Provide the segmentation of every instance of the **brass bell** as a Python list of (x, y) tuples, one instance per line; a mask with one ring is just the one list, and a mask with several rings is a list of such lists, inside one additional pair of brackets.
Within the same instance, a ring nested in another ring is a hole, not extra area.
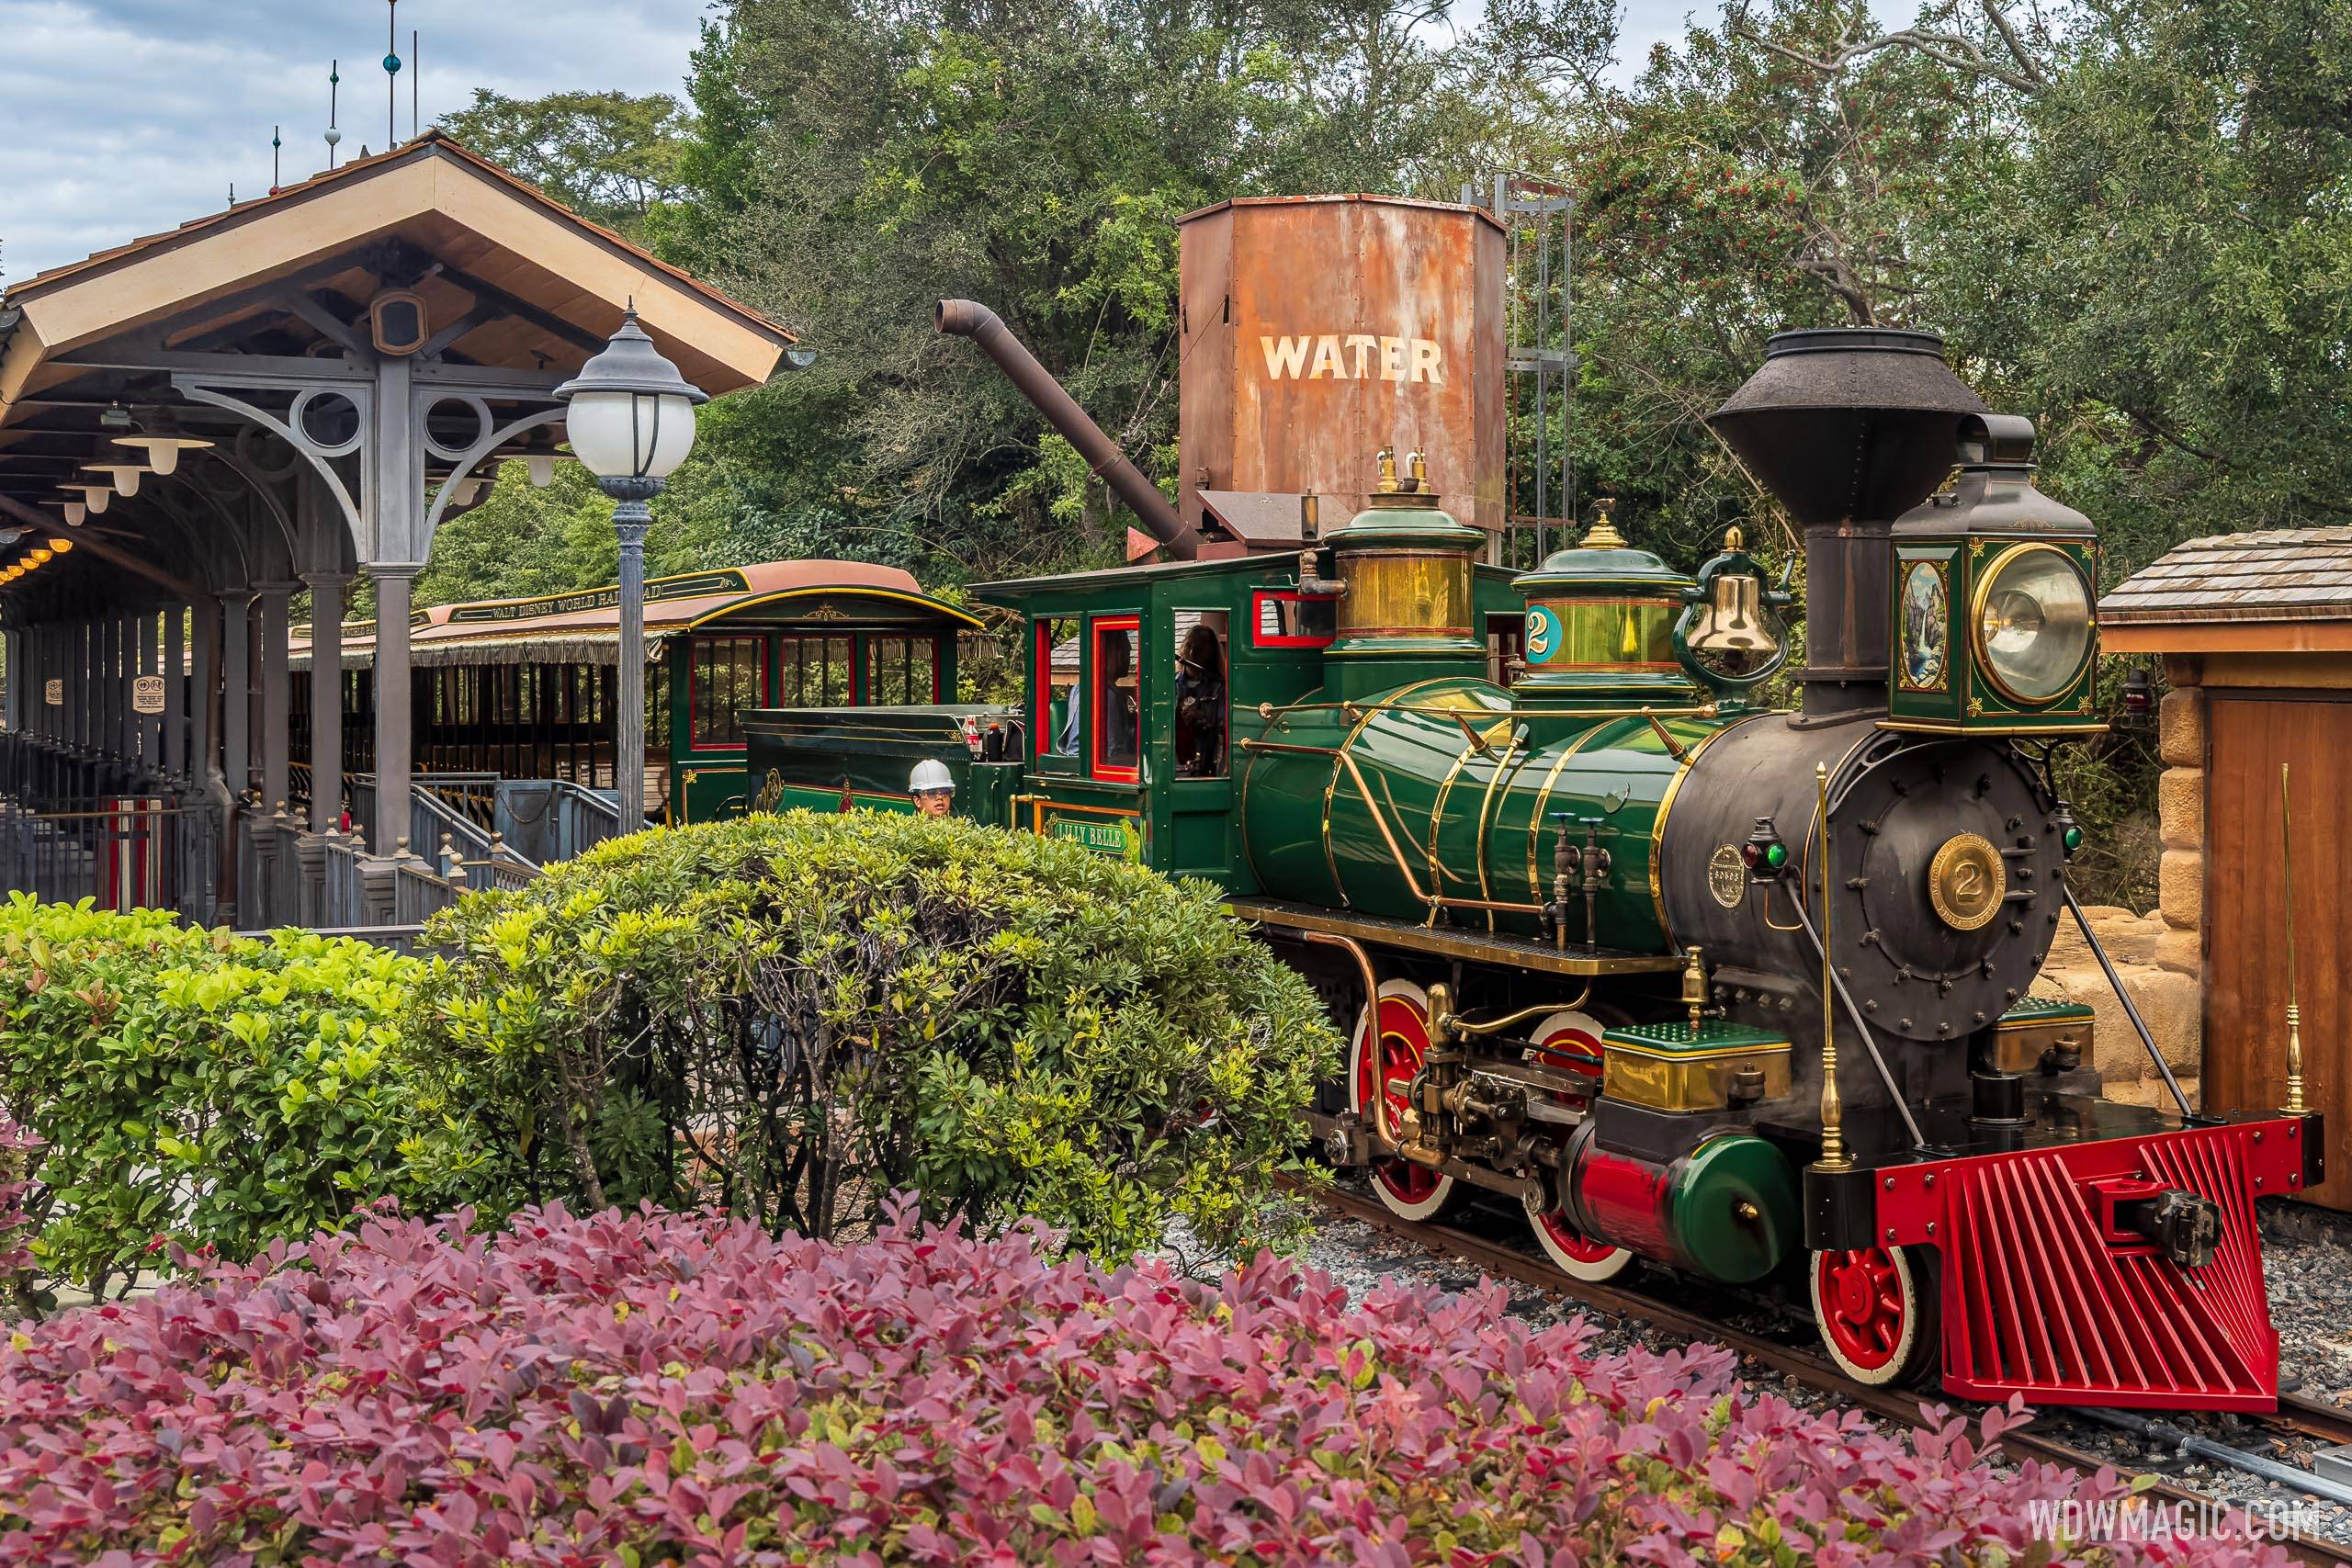
[(1765, 623), (1760, 611), (1760, 583), (1756, 576), (1746, 573), (1726, 573), (1715, 579), (1711, 597), (1686, 640), (1693, 651), (1724, 654), (1770, 655), (1781, 646)]

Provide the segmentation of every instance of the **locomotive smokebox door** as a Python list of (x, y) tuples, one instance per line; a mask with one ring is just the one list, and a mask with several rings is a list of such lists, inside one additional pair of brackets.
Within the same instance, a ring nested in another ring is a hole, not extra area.
[(2095, 712), (2097, 539), (2089, 519), (2041, 493), (2032, 481), (2032, 423), (2018, 415), (1962, 415), (1958, 422), (1958, 461), (1941, 489), (1898, 519), (1892, 529), (1894, 655), (1886, 727), (1896, 730), (1983, 734), (2066, 734), (2103, 729)]

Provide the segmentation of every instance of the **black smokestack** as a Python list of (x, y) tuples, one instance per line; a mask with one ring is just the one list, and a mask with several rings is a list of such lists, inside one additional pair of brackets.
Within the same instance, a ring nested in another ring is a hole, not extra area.
[(1892, 520), (1927, 497), (1956, 462), (1959, 418), (1991, 412), (1942, 362), (1942, 340), (1934, 333), (1890, 329), (1836, 329), (1781, 333), (1769, 339), (1764, 365), (1710, 419), (1710, 423), (1804, 529), (1807, 647), (1804, 709), (1808, 716), (1831, 716), (1884, 706), (1890, 663), (1890, 527)]

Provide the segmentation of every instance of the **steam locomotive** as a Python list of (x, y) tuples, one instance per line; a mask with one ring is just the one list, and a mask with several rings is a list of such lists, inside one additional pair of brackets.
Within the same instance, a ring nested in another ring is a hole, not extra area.
[(952, 706), (747, 714), (754, 806), (818, 799), (889, 805), (914, 760), (946, 761), (967, 814), (1211, 880), (1354, 1023), (1347, 1068), (1311, 1118), (1320, 1145), (1402, 1217), (1430, 1219), (1476, 1189), (1521, 1205), (1546, 1255), (1575, 1278), (1604, 1280), (1640, 1258), (1811, 1313), (1828, 1351), (1853, 1378), (1885, 1385), (1936, 1372), (1957, 1395), (2116, 1405), (2267, 1409), (2278, 1388), (2253, 1200), (2320, 1181), (2324, 1139), (2316, 1114), (2202, 1116), (2106, 1102), (2091, 1063), (2089, 1010), (2030, 993), (2062, 923), (2082, 922), (2066, 878), (2080, 836), (2048, 766), (2057, 743), (2095, 730), (2097, 531), (2033, 484), (2030, 422), (1993, 412), (1948, 370), (1932, 334), (1862, 330), (1785, 333), (1712, 423), (1804, 529), (1807, 615), (1800, 708), (1770, 711), (1756, 699), (1791, 656), (1791, 600), (1734, 533), (1693, 577), (1628, 544), (1607, 519), (1525, 574), (1478, 563), (1486, 538), (1442, 510), (1422, 463), (1382, 453), (1379, 487), (1360, 516), (1295, 548), (989, 584), (974, 592), (1023, 617), (1029, 699), (1020, 710)]

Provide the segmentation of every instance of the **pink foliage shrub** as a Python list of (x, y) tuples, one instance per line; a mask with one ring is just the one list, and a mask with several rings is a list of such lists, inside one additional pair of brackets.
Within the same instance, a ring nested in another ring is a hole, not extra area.
[[(1506, 1316), (1498, 1289), (1452, 1299), (1389, 1291), (1355, 1308), (1326, 1280), (1267, 1259), (1211, 1289), (1148, 1263), (1108, 1273), (1082, 1259), (1051, 1262), (1027, 1233), (983, 1242), (899, 1220), (865, 1246), (772, 1239), (744, 1224), (650, 1213), (581, 1218), (527, 1211), (494, 1237), (385, 1215), (139, 1300), (75, 1312), (13, 1337), (0, 1358), (0, 1562), (272, 1563), (1177, 1563), (1994, 1562), (2024, 1553), (2033, 1501), (2122, 1496), (2118, 1481), (1994, 1468), (1964, 1423), (1899, 1440), (1740, 1388), (1727, 1352), (1597, 1355), (1582, 1325), (1537, 1329)], [(2203, 1544), (2120, 1549), (2105, 1562), (2256, 1562), (2254, 1554)]]

